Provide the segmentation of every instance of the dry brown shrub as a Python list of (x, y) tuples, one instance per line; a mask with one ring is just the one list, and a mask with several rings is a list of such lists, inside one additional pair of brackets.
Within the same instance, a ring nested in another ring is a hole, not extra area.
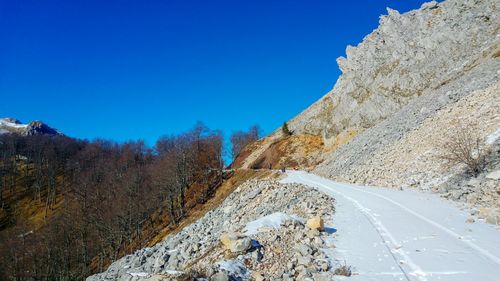
[(482, 172), (486, 165), (487, 150), (483, 145), (482, 139), (478, 136), (476, 126), (469, 123), (459, 124), (452, 127), (451, 133), (446, 136), (446, 140), (442, 142), (440, 159), (446, 160), (448, 166), (465, 165), (470, 173), (475, 176)]
[(344, 264), (338, 267), (334, 270), (334, 274), (336, 275), (350, 277), (352, 274), (352, 267), (347, 265), (344, 262)]

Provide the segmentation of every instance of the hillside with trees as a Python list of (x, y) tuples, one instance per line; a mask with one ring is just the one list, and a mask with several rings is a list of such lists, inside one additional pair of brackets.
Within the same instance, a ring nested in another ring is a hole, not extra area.
[[(146, 245), (161, 229), (178, 224), (185, 218), (190, 210), (207, 201), (221, 184), (225, 176), (223, 169), (223, 138), (221, 132), (209, 129), (202, 124), (197, 124), (192, 130), (179, 135), (160, 138), (152, 149), (140, 141), (132, 141), (121, 144), (105, 140), (85, 141), (62, 136), (24, 136), (16, 134), (0, 134), (0, 252), (0, 280), (82, 280), (91, 273), (102, 271), (113, 261), (120, 257)], [(154, 219), (162, 209), (160, 224)], [(151, 229), (147, 234), (142, 233), (145, 228)]]

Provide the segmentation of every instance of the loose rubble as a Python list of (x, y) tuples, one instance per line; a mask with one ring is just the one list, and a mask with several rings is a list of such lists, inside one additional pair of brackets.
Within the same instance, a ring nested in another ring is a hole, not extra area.
[(202, 218), (175, 235), (167, 237), (164, 241), (151, 248), (142, 249), (113, 263), (106, 272), (89, 277), (88, 281), (103, 280), (181, 280), (185, 278), (205, 278), (211, 280), (332, 280), (335, 268), (331, 258), (324, 253), (323, 249), (335, 247), (331, 242), (333, 234), (331, 217), (334, 213), (334, 199), (320, 192), (297, 184), (283, 184), (275, 181), (259, 180), (252, 180), (240, 186), (217, 208), (209, 212)]

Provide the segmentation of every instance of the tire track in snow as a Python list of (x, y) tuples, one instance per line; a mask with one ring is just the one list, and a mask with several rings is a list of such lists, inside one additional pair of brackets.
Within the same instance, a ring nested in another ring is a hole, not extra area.
[(355, 187), (351, 186), (343, 185), (358, 191), (361, 192), (376, 196), (393, 204), (397, 206), (407, 212), (424, 221), (445, 232), (459, 241), (466, 244), (470, 248), (476, 251), (492, 261), (498, 265), (500, 265), (500, 258), (492, 254), (487, 250), (483, 248), (468, 240), (464, 240), (462, 236), (440, 224), (412, 210), (389, 198), (385, 196), (368, 191)]
[[(396, 264), (403, 274), (406, 280), (410, 281), (411, 279), (409, 275), (415, 276), (422, 281), (426, 281), (425, 274), (421, 268), (405, 253), (400, 248), (398, 250), (399, 244), (389, 230), (384, 226), (382, 222), (373, 215), (368, 208), (365, 207), (353, 198), (343, 194), (324, 184), (308, 179), (304, 179), (301, 175), (297, 175), (298, 178), (304, 182), (308, 182), (341, 196), (348, 200), (361, 212), (362, 212), (377, 232), (393, 258)], [(401, 259), (411, 270), (410, 274), (401, 266)], [(398, 254), (402, 258), (398, 259)]]
[[(378, 217), (372, 210), (365, 207), (363, 201), (359, 201), (356, 194), (358, 193), (364, 201), (368, 199), (367, 195), (384, 201), (376, 204), (385, 204), (382, 202), (387, 202), (390, 206), (397, 207), (393, 210), (399, 210), (425, 223), (427, 229), (433, 229), (440, 232), (453, 239), (444, 238), (443, 242), (448, 241), (455, 241), (447, 246), (457, 245), (469, 250), (467, 252), (477, 257), (472, 260), (472, 265), (466, 267), (473, 271), (464, 271), (459, 267), (449, 271), (436, 271), (431, 269), (428, 271), (419, 270), (422, 266), (429, 267), (429, 260), (425, 260), (425, 262), (420, 265), (422, 257), (417, 258), (418, 264), (403, 256), (409, 256), (401, 248), (394, 252), (395, 256), (401, 256), (408, 266), (402, 266), (406, 269), (410, 268), (412, 271), (407, 274), (411, 277), (404, 277), (422, 280), (438, 275), (444, 276), (448, 275), (467, 274), (478, 273), (479, 257), (488, 264), (487, 268), (491, 271), (481, 272), (480, 275), (488, 277), (499, 269), (500, 259), (495, 252), (490, 252), (498, 247), (487, 248), (468, 239), (454, 230), (425, 215), (424, 214), (402, 204), (397, 200), (385, 195), (385, 193), (379, 194), (377, 192), (354, 186), (338, 183), (304, 172), (292, 172), (291, 181), (294, 178), (302, 183), (314, 186), (328, 193), (338, 195), (355, 205), (368, 220), (376, 232), (383, 240), (387, 247), (392, 246), (399, 247), (397, 242), (392, 234), (382, 223)], [(495, 237), (487, 234), (488, 239)], [(460, 280), (471, 280), (461, 277)], [(484, 234), (491, 232), (481, 232)], [(362, 197), (361, 194), (367, 194)], [(392, 254), (394, 251), (388, 251)], [(390, 236), (386, 236), (388, 232)], [(494, 238), (492, 241), (498, 240)]]

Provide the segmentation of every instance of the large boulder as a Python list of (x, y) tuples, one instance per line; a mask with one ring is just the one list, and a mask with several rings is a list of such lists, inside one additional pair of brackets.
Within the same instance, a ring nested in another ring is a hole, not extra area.
[(248, 237), (237, 233), (224, 233), (220, 236), (220, 240), (224, 247), (228, 250), (234, 253), (238, 253), (245, 252), (250, 249), (252, 245), (251, 238)]
[(316, 216), (309, 219), (306, 224), (307, 227), (313, 230), (323, 231), (324, 229), (324, 221), (321, 217), (317, 216)]

